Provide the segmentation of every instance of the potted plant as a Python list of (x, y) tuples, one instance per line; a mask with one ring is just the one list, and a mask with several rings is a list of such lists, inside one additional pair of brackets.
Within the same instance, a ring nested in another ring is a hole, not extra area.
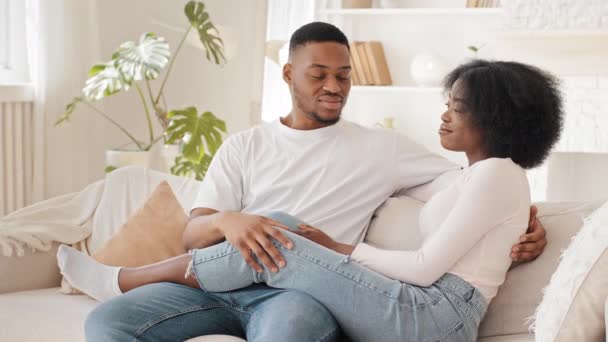
[[(130, 165), (150, 166), (150, 150), (158, 141), (163, 140), (169, 144), (177, 144), (178, 151), (175, 160), (176, 165), (170, 169), (176, 174), (203, 177), (209, 162), (222, 141), (222, 133), (226, 132), (225, 123), (210, 112), (204, 112), (199, 118), (198, 111), (194, 107), (178, 110), (169, 111), (165, 100), (164, 89), (176, 59), (191, 31), (195, 30), (204, 49), (206, 59), (218, 65), (225, 62), (222, 40), (217, 29), (211, 21), (203, 3), (199, 1), (189, 1), (183, 8), (189, 23), (173, 55), (165, 38), (150, 32), (142, 34), (137, 42), (130, 41), (122, 43), (112, 55), (110, 61), (92, 66), (81, 95), (66, 105), (64, 114), (56, 121), (55, 126), (68, 122), (78, 106), (85, 105), (116, 127), (130, 140), (129, 149), (114, 149), (106, 152), (106, 172), (118, 167)], [(125, 92), (135, 89), (148, 130), (146, 138), (140, 139), (94, 104), (105, 98), (120, 92)], [(152, 116), (156, 118), (164, 130), (160, 134), (155, 134)], [(167, 69), (156, 92), (152, 81), (157, 80), (166, 67)]]

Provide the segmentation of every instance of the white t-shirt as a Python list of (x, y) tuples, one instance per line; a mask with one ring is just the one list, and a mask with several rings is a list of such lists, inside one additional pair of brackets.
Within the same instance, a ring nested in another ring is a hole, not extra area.
[(511, 264), (510, 249), (527, 229), (530, 205), (530, 193), (525, 171), (510, 159), (491, 158), (476, 163), (460, 172), (452, 184), (432, 196), (422, 209), (419, 219), (419, 224), (423, 242), (420, 248), (414, 251), (388, 251), (378, 249), (364, 243), (358, 244), (351, 256), (356, 261), (371, 269), (397, 280), (419, 286), (429, 286), (446, 273), (451, 273), (460, 277), (479, 289), (488, 302), (496, 295), (498, 288), (504, 281), (506, 273)]
[(405, 189), (431, 181), (444, 172), (460, 167), (434, 154), (400, 134), (390, 130), (366, 128), (344, 120), (330, 126), (313, 130), (297, 130), (287, 127), (277, 120), (233, 135), (226, 140), (216, 154), (208, 170), (193, 208), (202, 207), (223, 211), (234, 211), (262, 215), (271, 211), (282, 211), (297, 217), (311, 225), (324, 231), (337, 241), (352, 244), (362, 241), (373, 213), (387, 198), (400, 189)]

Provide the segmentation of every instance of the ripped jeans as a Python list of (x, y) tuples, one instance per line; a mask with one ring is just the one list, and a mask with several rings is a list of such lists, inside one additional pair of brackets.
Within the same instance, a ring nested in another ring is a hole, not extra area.
[[(477, 289), (457, 276), (447, 273), (429, 287), (414, 286), (391, 279), (364, 267), (344, 255), (319, 245), (298, 235), (285, 231), (286, 236), (295, 244), (291, 250), (285, 248), (277, 241), (272, 241), (286, 260), (286, 267), (273, 274), (266, 267), (262, 273), (257, 273), (248, 266), (238, 251), (228, 242), (202, 249), (192, 250), (191, 271), (203, 290), (209, 292), (224, 292), (247, 287), (257, 283), (264, 283), (271, 287), (300, 291), (313, 297), (326, 307), (335, 318), (344, 333), (354, 341), (476, 341), (478, 327), (487, 309), (486, 301)], [(266, 215), (296, 230), (301, 221), (284, 213), (274, 212)]]

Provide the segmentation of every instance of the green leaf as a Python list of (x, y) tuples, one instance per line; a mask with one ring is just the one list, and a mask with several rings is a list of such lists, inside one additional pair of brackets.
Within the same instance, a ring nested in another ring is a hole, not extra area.
[(208, 164), (213, 156), (222, 144), (223, 138), (222, 133), (226, 133), (226, 126), (225, 122), (219, 119), (212, 113), (208, 111), (199, 115), (195, 107), (188, 107), (181, 110), (176, 110), (170, 111), (167, 117), (170, 121), (165, 133), (168, 144), (180, 143), (180, 147), (181, 159), (176, 164), (172, 170), (174, 174), (182, 175), (186, 172), (193, 172), (200, 176), (206, 172), (206, 168), (200, 169), (202, 164)]
[(88, 77), (92, 77), (96, 75), (100, 72), (104, 70), (106, 67), (106, 65), (104, 64), (98, 64), (91, 67), (91, 68), (88, 73)]
[(121, 44), (118, 50), (113, 54), (114, 66), (122, 75), (128, 81), (152, 80), (157, 78), (168, 63), (170, 56), (170, 50), (169, 45), (163, 37), (159, 37), (153, 33), (149, 32), (141, 35), (138, 42), (127, 41)]
[(125, 80), (114, 66), (114, 61), (104, 64), (94, 65), (89, 72), (90, 77), (86, 82), (83, 92), (85, 98), (90, 101), (97, 101), (104, 97), (112, 95), (122, 90), (128, 90), (130, 87), (130, 83)]
[(205, 49), (206, 58), (216, 64), (219, 64), (226, 61), (223, 50), (224, 48), (223, 41), (219, 36), (219, 32), (212, 22), (210, 20), (209, 13), (205, 11), (205, 5), (199, 1), (189, 1), (184, 8), (185, 13), (192, 27), (198, 32), (199, 38)]
[(212, 159), (213, 158), (209, 156), (205, 156), (199, 163), (195, 163), (187, 159), (182, 156), (178, 156), (175, 160), (175, 164), (170, 170), (172, 174), (179, 176), (192, 177), (197, 180), (202, 181), (206, 173)]
[(104, 169), (105, 173), (109, 173), (117, 169), (117, 167), (113, 166), (108, 166)]

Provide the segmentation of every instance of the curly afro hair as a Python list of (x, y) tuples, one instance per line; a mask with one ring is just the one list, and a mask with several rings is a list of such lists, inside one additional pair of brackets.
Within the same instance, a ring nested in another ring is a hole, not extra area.
[(515, 62), (474, 60), (458, 67), (449, 73), (443, 81), (444, 92), (449, 92), (457, 81), (463, 92), (466, 104), (474, 125), (482, 131), (486, 151), (490, 157), (510, 158), (517, 164), (526, 169), (538, 166), (543, 162), (560, 136), (563, 124), (563, 109), (558, 80), (552, 75), (536, 67)]

